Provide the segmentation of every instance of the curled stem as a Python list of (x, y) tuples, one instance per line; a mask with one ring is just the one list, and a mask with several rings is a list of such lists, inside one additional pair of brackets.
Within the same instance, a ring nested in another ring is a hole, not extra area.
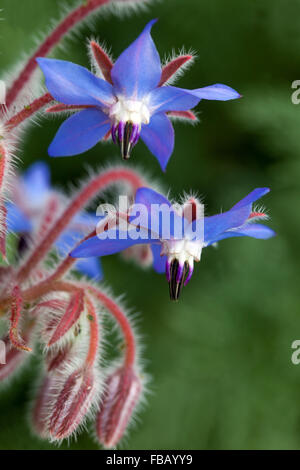
[(55, 28), (44, 40), (32, 56), (28, 60), (21, 72), (8, 91), (6, 98), (6, 106), (9, 108), (14, 102), (19, 94), (30, 79), (37, 66), (36, 59), (38, 57), (43, 57), (47, 55), (73, 27), (83, 20), (96, 9), (110, 2), (112, 0), (87, 0), (70, 12)]
[(41, 241), (34, 249), (30, 256), (20, 268), (16, 278), (21, 282), (27, 278), (38, 263), (42, 261), (49, 251), (56, 240), (62, 233), (76, 213), (86, 205), (100, 190), (104, 190), (110, 185), (120, 181), (126, 182), (130, 184), (134, 193), (143, 183), (142, 179), (132, 169), (119, 168), (118, 168), (105, 171), (101, 174), (90, 181), (71, 202), (58, 220)]
[(112, 299), (99, 289), (93, 286), (90, 286), (86, 284), (79, 284), (83, 287), (95, 297), (100, 303), (104, 305), (111, 315), (112, 315), (119, 325), (123, 334), (125, 340), (126, 346), (126, 352), (124, 360), (124, 365), (127, 367), (133, 366), (135, 362), (136, 352), (136, 347), (134, 334), (129, 321), (120, 308)]

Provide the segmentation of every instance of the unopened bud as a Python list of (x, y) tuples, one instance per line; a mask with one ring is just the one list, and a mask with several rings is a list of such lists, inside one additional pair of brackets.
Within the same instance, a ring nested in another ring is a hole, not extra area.
[(94, 371), (92, 368), (77, 370), (70, 375), (64, 383), (52, 406), (51, 413), (49, 420), (49, 431), (50, 435), (53, 440), (60, 440), (64, 438), (69, 437), (82, 422), (86, 416), (90, 408), (97, 396), (97, 388)]
[(142, 388), (141, 380), (132, 368), (125, 368), (121, 367), (109, 376), (106, 382), (106, 388), (100, 410), (98, 414), (96, 425), (98, 438), (102, 445), (107, 448), (114, 448), (122, 438), (132, 416), (134, 410), (139, 400)]

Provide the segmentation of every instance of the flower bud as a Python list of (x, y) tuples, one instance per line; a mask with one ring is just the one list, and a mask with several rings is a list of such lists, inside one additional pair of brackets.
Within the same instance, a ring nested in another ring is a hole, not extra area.
[(132, 368), (125, 368), (121, 367), (109, 376), (106, 381), (106, 389), (99, 413), (97, 417), (96, 428), (98, 438), (102, 445), (107, 448), (114, 448), (122, 438), (132, 416), (134, 410), (139, 400), (142, 388), (141, 380)]
[(83, 421), (93, 403), (97, 398), (97, 385), (93, 368), (79, 369), (71, 374), (63, 384), (53, 403), (49, 419), (49, 434), (53, 440), (60, 440), (69, 437)]

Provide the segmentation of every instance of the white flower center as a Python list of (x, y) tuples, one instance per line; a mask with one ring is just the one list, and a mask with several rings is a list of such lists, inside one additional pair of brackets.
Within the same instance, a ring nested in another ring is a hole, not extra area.
[(141, 101), (125, 99), (121, 97), (118, 97), (116, 102), (111, 107), (109, 113), (110, 118), (116, 123), (122, 122), (126, 123), (127, 122), (141, 126), (141, 124), (149, 124), (150, 118), (150, 112), (145, 102)]
[(179, 264), (184, 265), (185, 261), (191, 266), (193, 266), (194, 261), (200, 261), (203, 244), (199, 241), (196, 242), (185, 239), (180, 240), (164, 240), (162, 248), (161, 255), (166, 255), (170, 262), (175, 259), (179, 260)]

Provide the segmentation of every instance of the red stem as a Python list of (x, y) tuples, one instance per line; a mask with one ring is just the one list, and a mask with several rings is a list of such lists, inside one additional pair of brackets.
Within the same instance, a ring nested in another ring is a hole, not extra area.
[(2, 145), (0, 145), (0, 222), (1, 220), (0, 227), (0, 252), (5, 259), (6, 255), (6, 240), (7, 224), (6, 222), (7, 210), (4, 204), (3, 191), (3, 186), (8, 167), (7, 154), (5, 147)]
[[(120, 308), (109, 296), (95, 287), (82, 283), (75, 283), (60, 281), (55, 281), (40, 284), (27, 289), (21, 293), (23, 300), (27, 302), (34, 301), (40, 297), (50, 292), (56, 291), (75, 292), (79, 289), (84, 289), (92, 294), (101, 304), (105, 306), (118, 323), (122, 331), (126, 344), (126, 352), (124, 360), (124, 366), (129, 367), (133, 366), (135, 362), (136, 350), (136, 346), (134, 334), (129, 321)], [(94, 327), (91, 324), (91, 336), (92, 334), (90, 349), (88, 355), (89, 361), (92, 360), (93, 354), (95, 354), (96, 333), (98, 336), (98, 331), (92, 331)], [(14, 300), (11, 296), (1, 300), (1, 306), (3, 309)]]
[(37, 66), (36, 59), (38, 57), (44, 57), (50, 52), (69, 31), (72, 28), (78, 23), (84, 19), (95, 10), (100, 7), (109, 2), (111, 0), (88, 0), (86, 4), (82, 4), (69, 13), (57, 26), (50, 35), (46, 37), (44, 41), (36, 51), (29, 59), (16, 80), (8, 91), (6, 97), (6, 106), (9, 108), (13, 103), (30, 78)]
[(126, 354), (124, 360), (124, 366), (129, 367), (133, 366), (135, 361), (136, 351), (135, 337), (128, 319), (124, 314), (116, 303), (109, 297), (101, 291), (95, 287), (83, 284), (79, 284), (85, 288), (104, 305), (113, 316), (118, 323), (121, 329), (125, 339), (126, 345)]
[(90, 326), (90, 336), (89, 340), (90, 340), (88, 353), (86, 359), (86, 363), (88, 366), (92, 366), (97, 358), (97, 354), (99, 341), (99, 328), (97, 316), (94, 305), (90, 299), (86, 296), (86, 301), (89, 318)]
[(107, 188), (110, 184), (114, 184), (118, 181), (126, 181), (133, 186), (132, 187), (134, 194), (138, 187), (142, 186), (143, 182), (141, 178), (130, 169), (116, 168), (118, 169), (107, 170), (92, 180), (88, 185), (84, 187), (65, 210), (54, 226), (53, 226), (40, 243), (34, 250), (29, 258), (20, 269), (17, 275), (17, 279), (21, 282), (28, 277), (28, 276), (38, 263), (45, 257), (55, 241), (61, 234), (70, 222), (74, 215), (80, 211), (99, 191)]
[(5, 124), (5, 126), (7, 130), (11, 130), (16, 127), (24, 121), (30, 117), (44, 106), (54, 100), (50, 93), (47, 93), (36, 99), (31, 103), (28, 105), (24, 107), (24, 109), (19, 112), (8, 120)]

